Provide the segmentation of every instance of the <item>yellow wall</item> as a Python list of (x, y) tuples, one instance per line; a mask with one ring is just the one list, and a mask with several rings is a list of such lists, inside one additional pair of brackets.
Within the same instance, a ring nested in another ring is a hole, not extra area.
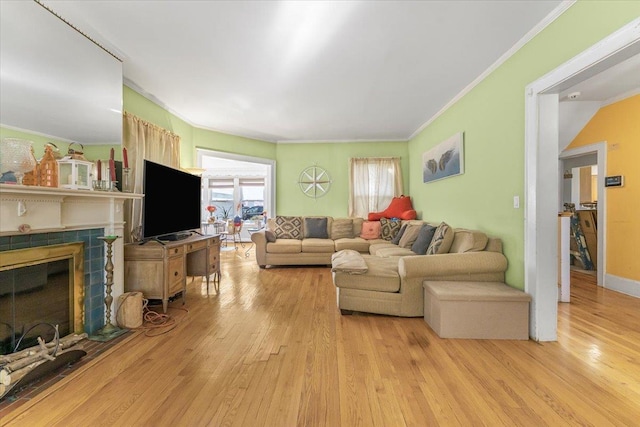
[(638, 245), (640, 241), (640, 95), (636, 95), (610, 105), (601, 108), (571, 143), (568, 148), (574, 148), (603, 141), (607, 143), (607, 161), (606, 176), (623, 175), (625, 180), (624, 186), (620, 188), (613, 187), (605, 189), (606, 193), (607, 230), (606, 239), (606, 273), (631, 280), (640, 281), (640, 262), (638, 262)]

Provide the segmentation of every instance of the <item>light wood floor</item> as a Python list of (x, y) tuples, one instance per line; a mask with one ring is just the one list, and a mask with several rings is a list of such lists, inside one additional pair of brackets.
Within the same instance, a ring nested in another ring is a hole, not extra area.
[(340, 316), (328, 267), (258, 269), (254, 260), (234, 251), (223, 253), (224, 274), (220, 294), (206, 294), (198, 280), (189, 286), (186, 311), (171, 310), (179, 322), (177, 328), (164, 335), (150, 338), (139, 332), (93, 363), (86, 365), (1, 420), (0, 424), (28, 426), (46, 425), (77, 426), (119, 425), (188, 426), (457, 426), (558, 426), (562, 425), (627, 426), (640, 425), (640, 300), (596, 287), (589, 275), (574, 275), (571, 303), (559, 305), (559, 341), (552, 342), (440, 339), (422, 320), (371, 315)]

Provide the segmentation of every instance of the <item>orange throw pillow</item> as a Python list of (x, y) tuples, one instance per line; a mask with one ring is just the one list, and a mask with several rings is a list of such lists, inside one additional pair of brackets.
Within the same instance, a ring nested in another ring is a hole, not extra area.
[(381, 227), (381, 223), (378, 221), (363, 221), (362, 229), (360, 237), (367, 240), (371, 240), (380, 238)]

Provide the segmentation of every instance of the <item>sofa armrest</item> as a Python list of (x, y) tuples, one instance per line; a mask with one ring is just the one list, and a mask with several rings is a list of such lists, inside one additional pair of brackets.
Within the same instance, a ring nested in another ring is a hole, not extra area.
[(482, 251), (480, 252), (452, 253), (433, 255), (423, 255), (402, 257), (399, 261), (399, 274), (401, 278), (421, 278), (425, 279), (430, 278), (441, 280), (455, 276), (457, 277), (468, 276), (470, 280), (475, 280), (473, 275), (494, 274), (504, 274), (507, 268), (507, 259), (502, 253)]
[(255, 247), (255, 251), (257, 264), (261, 267), (264, 267), (266, 264), (266, 251), (267, 241), (265, 231), (264, 229), (251, 234), (251, 239), (253, 243), (254, 241)]

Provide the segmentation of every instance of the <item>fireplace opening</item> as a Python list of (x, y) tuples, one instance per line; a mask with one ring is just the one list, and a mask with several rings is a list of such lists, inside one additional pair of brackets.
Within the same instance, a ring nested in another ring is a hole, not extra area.
[(52, 326), (57, 325), (60, 337), (75, 333), (84, 333), (84, 276), (83, 272), (84, 250), (82, 242), (62, 244), (0, 252), (0, 354), (6, 354), (36, 345), (38, 336), (48, 342), (54, 338), (55, 332)]

